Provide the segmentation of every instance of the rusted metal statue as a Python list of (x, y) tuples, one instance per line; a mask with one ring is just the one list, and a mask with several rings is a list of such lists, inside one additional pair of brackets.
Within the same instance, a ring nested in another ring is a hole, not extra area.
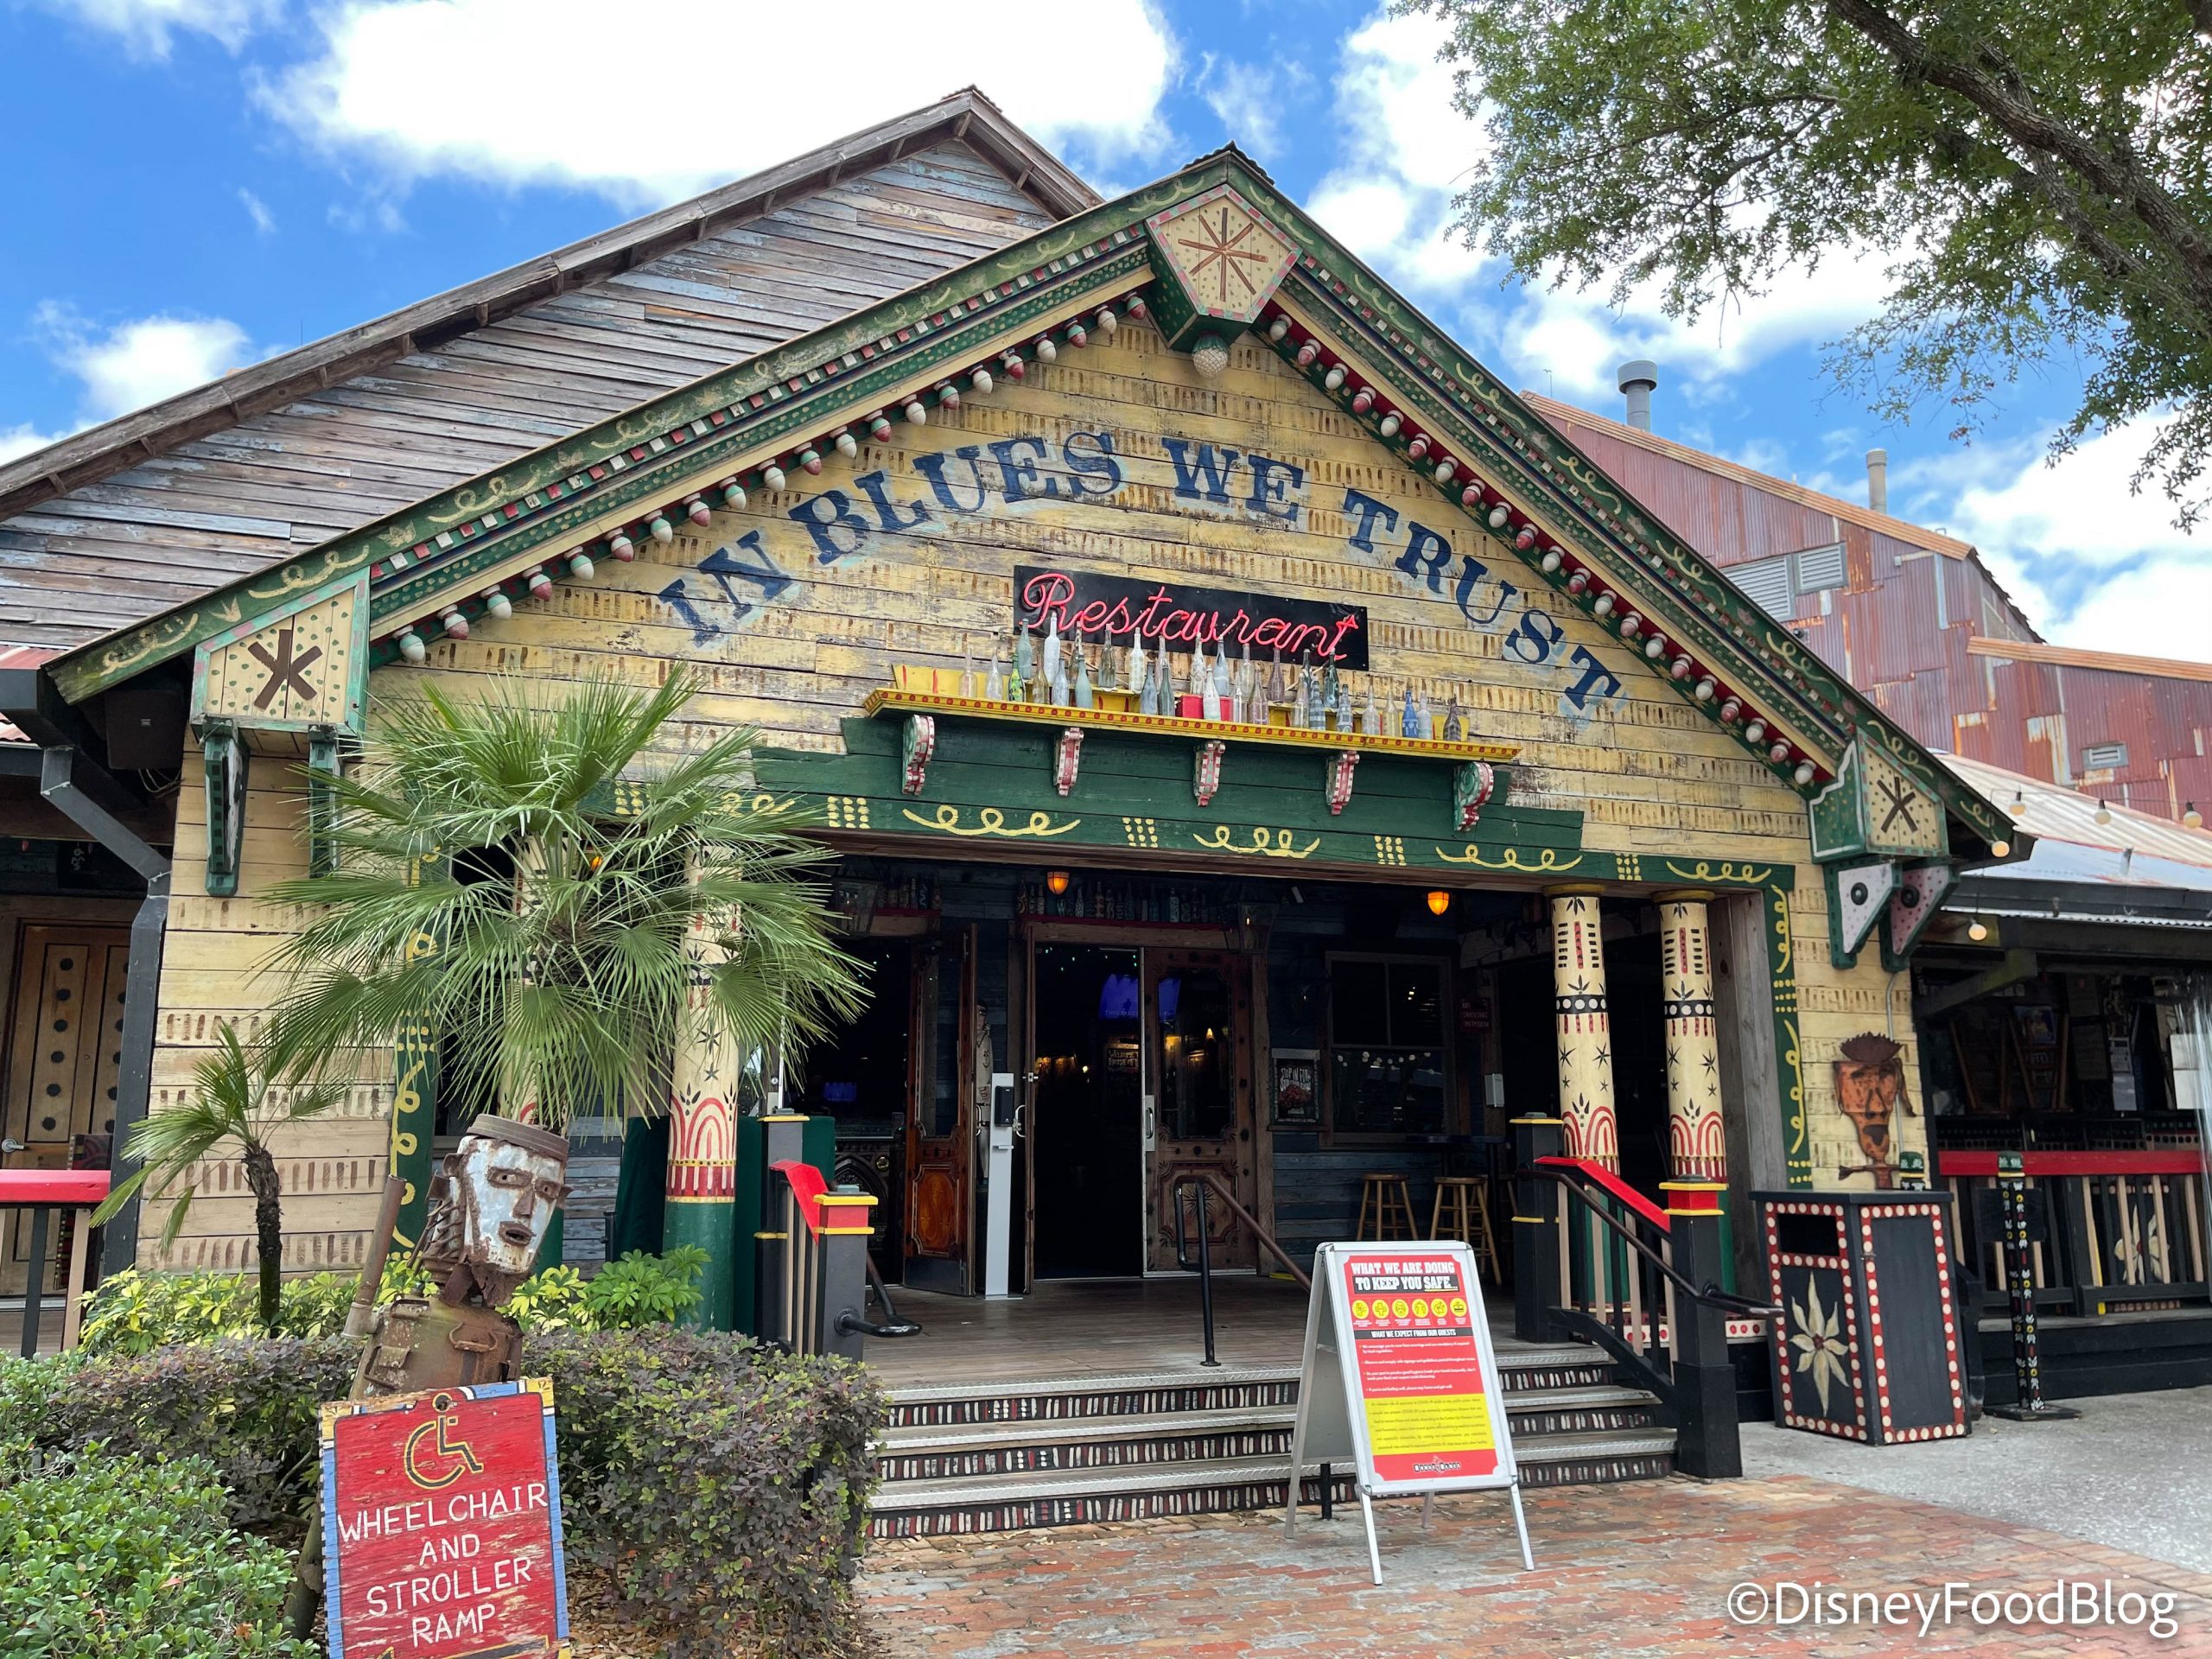
[[(552, 1217), (569, 1190), (564, 1180), (569, 1147), (563, 1136), (539, 1127), (499, 1117), (477, 1118), (432, 1180), (429, 1216), (416, 1256), (437, 1287), (432, 1295), (398, 1297), (376, 1313), (362, 1333), (369, 1336), (351, 1395), (355, 1398), (448, 1386), (512, 1380), (518, 1373), (519, 1328), (500, 1310), (531, 1269)], [(373, 1301), (378, 1283), (365, 1272), (361, 1289)]]

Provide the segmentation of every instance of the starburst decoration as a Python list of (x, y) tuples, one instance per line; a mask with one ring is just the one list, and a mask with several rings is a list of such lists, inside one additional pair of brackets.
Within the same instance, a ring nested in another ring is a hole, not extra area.
[(1790, 1345), (1798, 1350), (1797, 1372), (1808, 1373), (1819, 1397), (1823, 1415), (1828, 1415), (1830, 1381), (1841, 1383), (1846, 1380), (1847, 1348), (1840, 1333), (1840, 1309), (1823, 1309), (1819, 1300), (1817, 1281), (1808, 1278), (1804, 1304), (1790, 1303), (1790, 1313), (1798, 1328), (1789, 1338)]

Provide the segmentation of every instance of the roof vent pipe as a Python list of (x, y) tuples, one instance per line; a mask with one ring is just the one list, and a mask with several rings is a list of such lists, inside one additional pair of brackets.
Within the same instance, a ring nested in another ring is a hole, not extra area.
[(1887, 474), (1888, 459), (1885, 448), (1874, 448), (1868, 451), (1866, 457), (1868, 482), (1868, 497), (1870, 508), (1876, 512), (1887, 513)]
[(1657, 384), (1657, 366), (1654, 361), (1637, 359), (1623, 364), (1618, 370), (1618, 385), (1626, 400), (1626, 422), (1631, 427), (1646, 432), (1651, 429), (1650, 397)]

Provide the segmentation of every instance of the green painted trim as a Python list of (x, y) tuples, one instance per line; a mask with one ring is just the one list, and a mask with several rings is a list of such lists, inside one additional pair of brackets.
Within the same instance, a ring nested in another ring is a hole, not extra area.
[(737, 1206), (734, 1196), (722, 1199), (666, 1198), (663, 1217), (663, 1251), (693, 1244), (706, 1252), (707, 1260), (702, 1273), (702, 1298), (677, 1323), (694, 1328), (728, 1332), (734, 1328), (737, 1299), (738, 1266), (734, 1247)]
[(1795, 974), (1795, 944), (1789, 920), (1787, 888), (1777, 886), (1766, 890), (1764, 925), (1776, 1050), (1777, 1088), (1787, 1183), (1793, 1189), (1812, 1187), (1814, 1177), (1806, 1115), (1805, 1087), (1798, 1021), (1798, 992)]

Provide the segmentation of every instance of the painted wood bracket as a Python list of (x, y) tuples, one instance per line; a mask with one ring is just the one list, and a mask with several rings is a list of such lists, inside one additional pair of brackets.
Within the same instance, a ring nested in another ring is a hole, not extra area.
[(1082, 727), (1068, 726), (1062, 729), (1055, 747), (1054, 784), (1058, 794), (1064, 798), (1069, 795), (1077, 782), (1084, 731)]
[(1881, 936), (1881, 952), (1884, 967), (1892, 972), (1904, 969), (1914, 947), (1939, 910), (1955, 878), (1955, 870), (1948, 862), (1933, 862), (1905, 868), (1890, 899)]
[(1325, 799), (1331, 816), (1340, 815), (1351, 798), (1354, 772), (1359, 758), (1359, 750), (1346, 749), (1336, 752), (1328, 761), (1325, 779)]
[(238, 889), (245, 828), (249, 754), (236, 727), (226, 721), (213, 721), (204, 728), (201, 739), (206, 787), (207, 844), (204, 889), (208, 896), (234, 897)]
[(1482, 807), (1488, 803), (1495, 786), (1495, 771), (1487, 762), (1471, 761), (1457, 767), (1453, 774), (1452, 829), (1462, 834), (1476, 826)]
[(1196, 804), (1200, 807), (1209, 806), (1219, 785), (1223, 759), (1226, 747), (1224, 741), (1214, 739), (1202, 741), (1196, 746), (1194, 755), (1193, 793)]
[(1890, 859), (1870, 859), (1846, 864), (1827, 864), (1822, 867), (1828, 902), (1831, 963), (1838, 968), (1854, 966), (1859, 950), (1885, 912), (1898, 880), (1898, 866)]
[(912, 714), (904, 728), (901, 790), (907, 797), (918, 797), (925, 785), (928, 764), (934, 752), (936, 739), (936, 721), (932, 715)]
[(339, 738), (334, 733), (326, 733), (309, 739), (307, 768), (307, 804), (309, 872), (317, 876), (333, 874), (338, 868), (339, 859), (334, 835), (338, 810), (334, 782), (343, 774)]

